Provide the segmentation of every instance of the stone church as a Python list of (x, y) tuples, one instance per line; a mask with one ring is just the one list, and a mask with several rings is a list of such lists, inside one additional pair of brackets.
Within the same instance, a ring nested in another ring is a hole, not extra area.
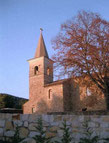
[(78, 91), (78, 87), (71, 79), (63, 80), (53, 81), (53, 62), (49, 57), (44, 41), (42, 33), (42, 31), (40, 31), (40, 36), (35, 54), (34, 58), (28, 60), (29, 64), (29, 101), (24, 104), (23, 106), (23, 110), (24, 114), (38, 113), (57, 112), (63, 112), (75, 110), (77, 108), (77, 104), (79, 100)]

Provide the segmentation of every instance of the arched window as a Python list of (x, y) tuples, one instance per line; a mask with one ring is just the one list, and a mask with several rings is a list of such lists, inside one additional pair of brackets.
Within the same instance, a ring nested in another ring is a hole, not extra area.
[(37, 73), (38, 75), (38, 66), (35, 66), (34, 71), (35, 76)]
[(47, 71), (47, 75), (50, 75), (50, 68), (48, 66)]
[(52, 94), (52, 90), (50, 89), (49, 88), (48, 95), (48, 99), (51, 99)]

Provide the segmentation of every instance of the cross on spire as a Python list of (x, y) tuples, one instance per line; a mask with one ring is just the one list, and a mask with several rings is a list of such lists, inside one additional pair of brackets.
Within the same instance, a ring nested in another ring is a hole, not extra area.
[(41, 27), (40, 30), (41, 34), (43, 30)]

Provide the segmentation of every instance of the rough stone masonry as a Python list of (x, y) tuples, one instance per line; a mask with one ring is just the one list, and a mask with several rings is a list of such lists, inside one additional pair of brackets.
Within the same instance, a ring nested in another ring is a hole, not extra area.
[(16, 126), (19, 126), (20, 132), (20, 136), (21, 138), (25, 138), (25, 141), (27, 141), (27, 143), (35, 143), (35, 141), (31, 138), (37, 134), (37, 132), (35, 126), (37, 125), (37, 121), (39, 117), (41, 117), (43, 121), (44, 129), (47, 131), (46, 136), (49, 137), (54, 137), (53, 140), (60, 140), (63, 134), (63, 131), (59, 128), (62, 127), (62, 123), (65, 119), (67, 124), (71, 129), (71, 133), (73, 138), (74, 136), (75, 143), (78, 143), (79, 140), (82, 136), (83, 130), (83, 126), (81, 125), (85, 122), (84, 121), (88, 119), (89, 121), (89, 127), (91, 127), (93, 129), (94, 133), (94, 135), (98, 135), (102, 138), (107, 137), (109, 137), (109, 112), (103, 113), (98, 114), (97, 112), (85, 112), (84, 114), (79, 112), (75, 112), (77, 113), (63, 114), (56, 114), (54, 113), (50, 115), (46, 114), (39, 115), (35, 114), (23, 114), (25, 115), (19, 114), (8, 114), (0, 113), (0, 139), (3, 139), (4, 137), (8, 138), (13, 137), (15, 132)]

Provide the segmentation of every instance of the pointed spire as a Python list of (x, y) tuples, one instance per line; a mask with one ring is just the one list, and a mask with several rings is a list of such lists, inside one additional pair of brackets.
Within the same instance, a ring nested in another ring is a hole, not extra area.
[(43, 37), (42, 33), (43, 29), (41, 27), (40, 29), (40, 36), (37, 47), (35, 54), (35, 57), (33, 58), (38, 58), (43, 56), (49, 58), (46, 48)]

